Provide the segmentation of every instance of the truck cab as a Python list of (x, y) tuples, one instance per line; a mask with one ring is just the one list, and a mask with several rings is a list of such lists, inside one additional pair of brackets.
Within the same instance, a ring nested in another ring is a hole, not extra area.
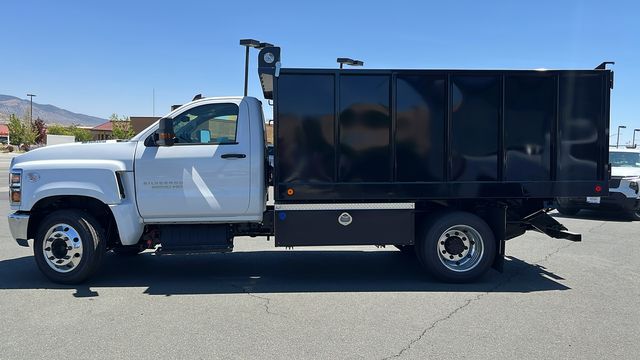
[[(189, 233), (191, 238), (214, 240), (192, 244), (182, 239), (176, 250), (202, 251), (206, 250), (231, 251), (229, 227), (233, 224), (262, 223), (266, 208), (266, 154), (264, 138), (264, 118), (260, 101), (252, 97), (213, 97), (198, 99), (179, 107), (129, 141), (67, 144), (38, 149), (14, 158), (11, 164), (11, 207), (15, 212), (9, 215), (10, 232), (20, 245), (27, 246), (29, 239), (34, 239), (34, 253), (41, 270), (54, 281), (72, 283), (85, 279), (94, 270), (83, 262), (85, 257), (111, 249), (121, 253), (136, 253), (145, 248), (153, 248), (160, 240), (160, 228), (175, 237), (172, 231)], [(158, 131), (160, 123), (171, 123), (174, 133), (172, 146), (159, 146)], [(171, 243), (166, 241), (165, 252), (172, 251)]]
[(177, 109), (166, 117), (173, 123), (175, 138), (172, 146), (159, 146), (153, 138), (158, 129), (157, 123), (131, 140), (137, 142), (134, 165), (136, 202), (139, 214), (144, 223), (207, 222), (223, 222), (227, 223), (261, 221), (265, 208), (265, 161), (264, 124), (261, 103), (255, 98), (230, 97), (226, 98), (207, 98), (191, 102)]

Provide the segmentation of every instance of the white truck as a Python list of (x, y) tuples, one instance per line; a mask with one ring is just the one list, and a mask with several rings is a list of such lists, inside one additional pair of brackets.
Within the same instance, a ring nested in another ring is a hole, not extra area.
[[(555, 237), (580, 242), (580, 235), (572, 233), (548, 215), (548, 203), (558, 196), (594, 196), (608, 193), (607, 155), (609, 118), (608, 107), (613, 74), (604, 64), (593, 70), (550, 71), (472, 70), (385, 70), (281, 69), (279, 47), (265, 47), (259, 54), (259, 74), (265, 99), (273, 99), (275, 132), (273, 181), (275, 206), (267, 205), (267, 191), (271, 174), (267, 159), (262, 102), (250, 96), (200, 98), (179, 107), (129, 141), (62, 145), (42, 148), (14, 158), (10, 170), (10, 230), (19, 245), (28, 246), (31, 240), (38, 268), (53, 282), (76, 283), (86, 280), (100, 264), (106, 251), (132, 255), (149, 248), (164, 253), (232, 252), (234, 236), (275, 236), (276, 247), (323, 245), (390, 245), (417, 256), (426, 270), (444, 281), (464, 282), (476, 279), (490, 268), (502, 269), (506, 241), (533, 230)], [(573, 127), (579, 121), (580, 131), (556, 131)]]

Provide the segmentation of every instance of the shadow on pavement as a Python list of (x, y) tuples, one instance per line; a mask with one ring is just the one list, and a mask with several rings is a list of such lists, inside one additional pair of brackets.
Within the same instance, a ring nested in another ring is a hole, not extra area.
[(89, 297), (99, 295), (90, 288), (113, 287), (147, 287), (145, 294), (153, 295), (261, 293), (355, 292), (532, 292), (570, 289), (556, 280), (564, 280), (539, 265), (530, 264), (513, 257), (508, 257), (503, 274), (492, 270), (474, 284), (448, 284), (440, 283), (425, 275), (416, 259), (396, 251), (365, 252), (361, 251), (259, 251), (203, 255), (157, 256), (150, 252), (132, 257), (122, 257), (109, 253), (100, 270), (86, 284), (71, 286), (59, 285), (49, 281), (39, 272), (32, 256), (0, 261), (0, 291), (10, 289), (76, 289), (75, 297)]

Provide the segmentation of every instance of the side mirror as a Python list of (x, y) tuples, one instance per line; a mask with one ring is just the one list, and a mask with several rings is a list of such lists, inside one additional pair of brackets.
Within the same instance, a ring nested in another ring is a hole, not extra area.
[(174, 141), (175, 135), (173, 127), (173, 118), (161, 118), (159, 121), (159, 127), (154, 137), (156, 145), (161, 146), (174, 146)]

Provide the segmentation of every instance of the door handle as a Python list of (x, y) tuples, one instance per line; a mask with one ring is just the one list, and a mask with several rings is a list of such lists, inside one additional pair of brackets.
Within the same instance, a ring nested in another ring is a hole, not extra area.
[(246, 154), (230, 153), (226, 154), (222, 154), (221, 157), (221, 158), (226, 159), (231, 159), (246, 158)]

